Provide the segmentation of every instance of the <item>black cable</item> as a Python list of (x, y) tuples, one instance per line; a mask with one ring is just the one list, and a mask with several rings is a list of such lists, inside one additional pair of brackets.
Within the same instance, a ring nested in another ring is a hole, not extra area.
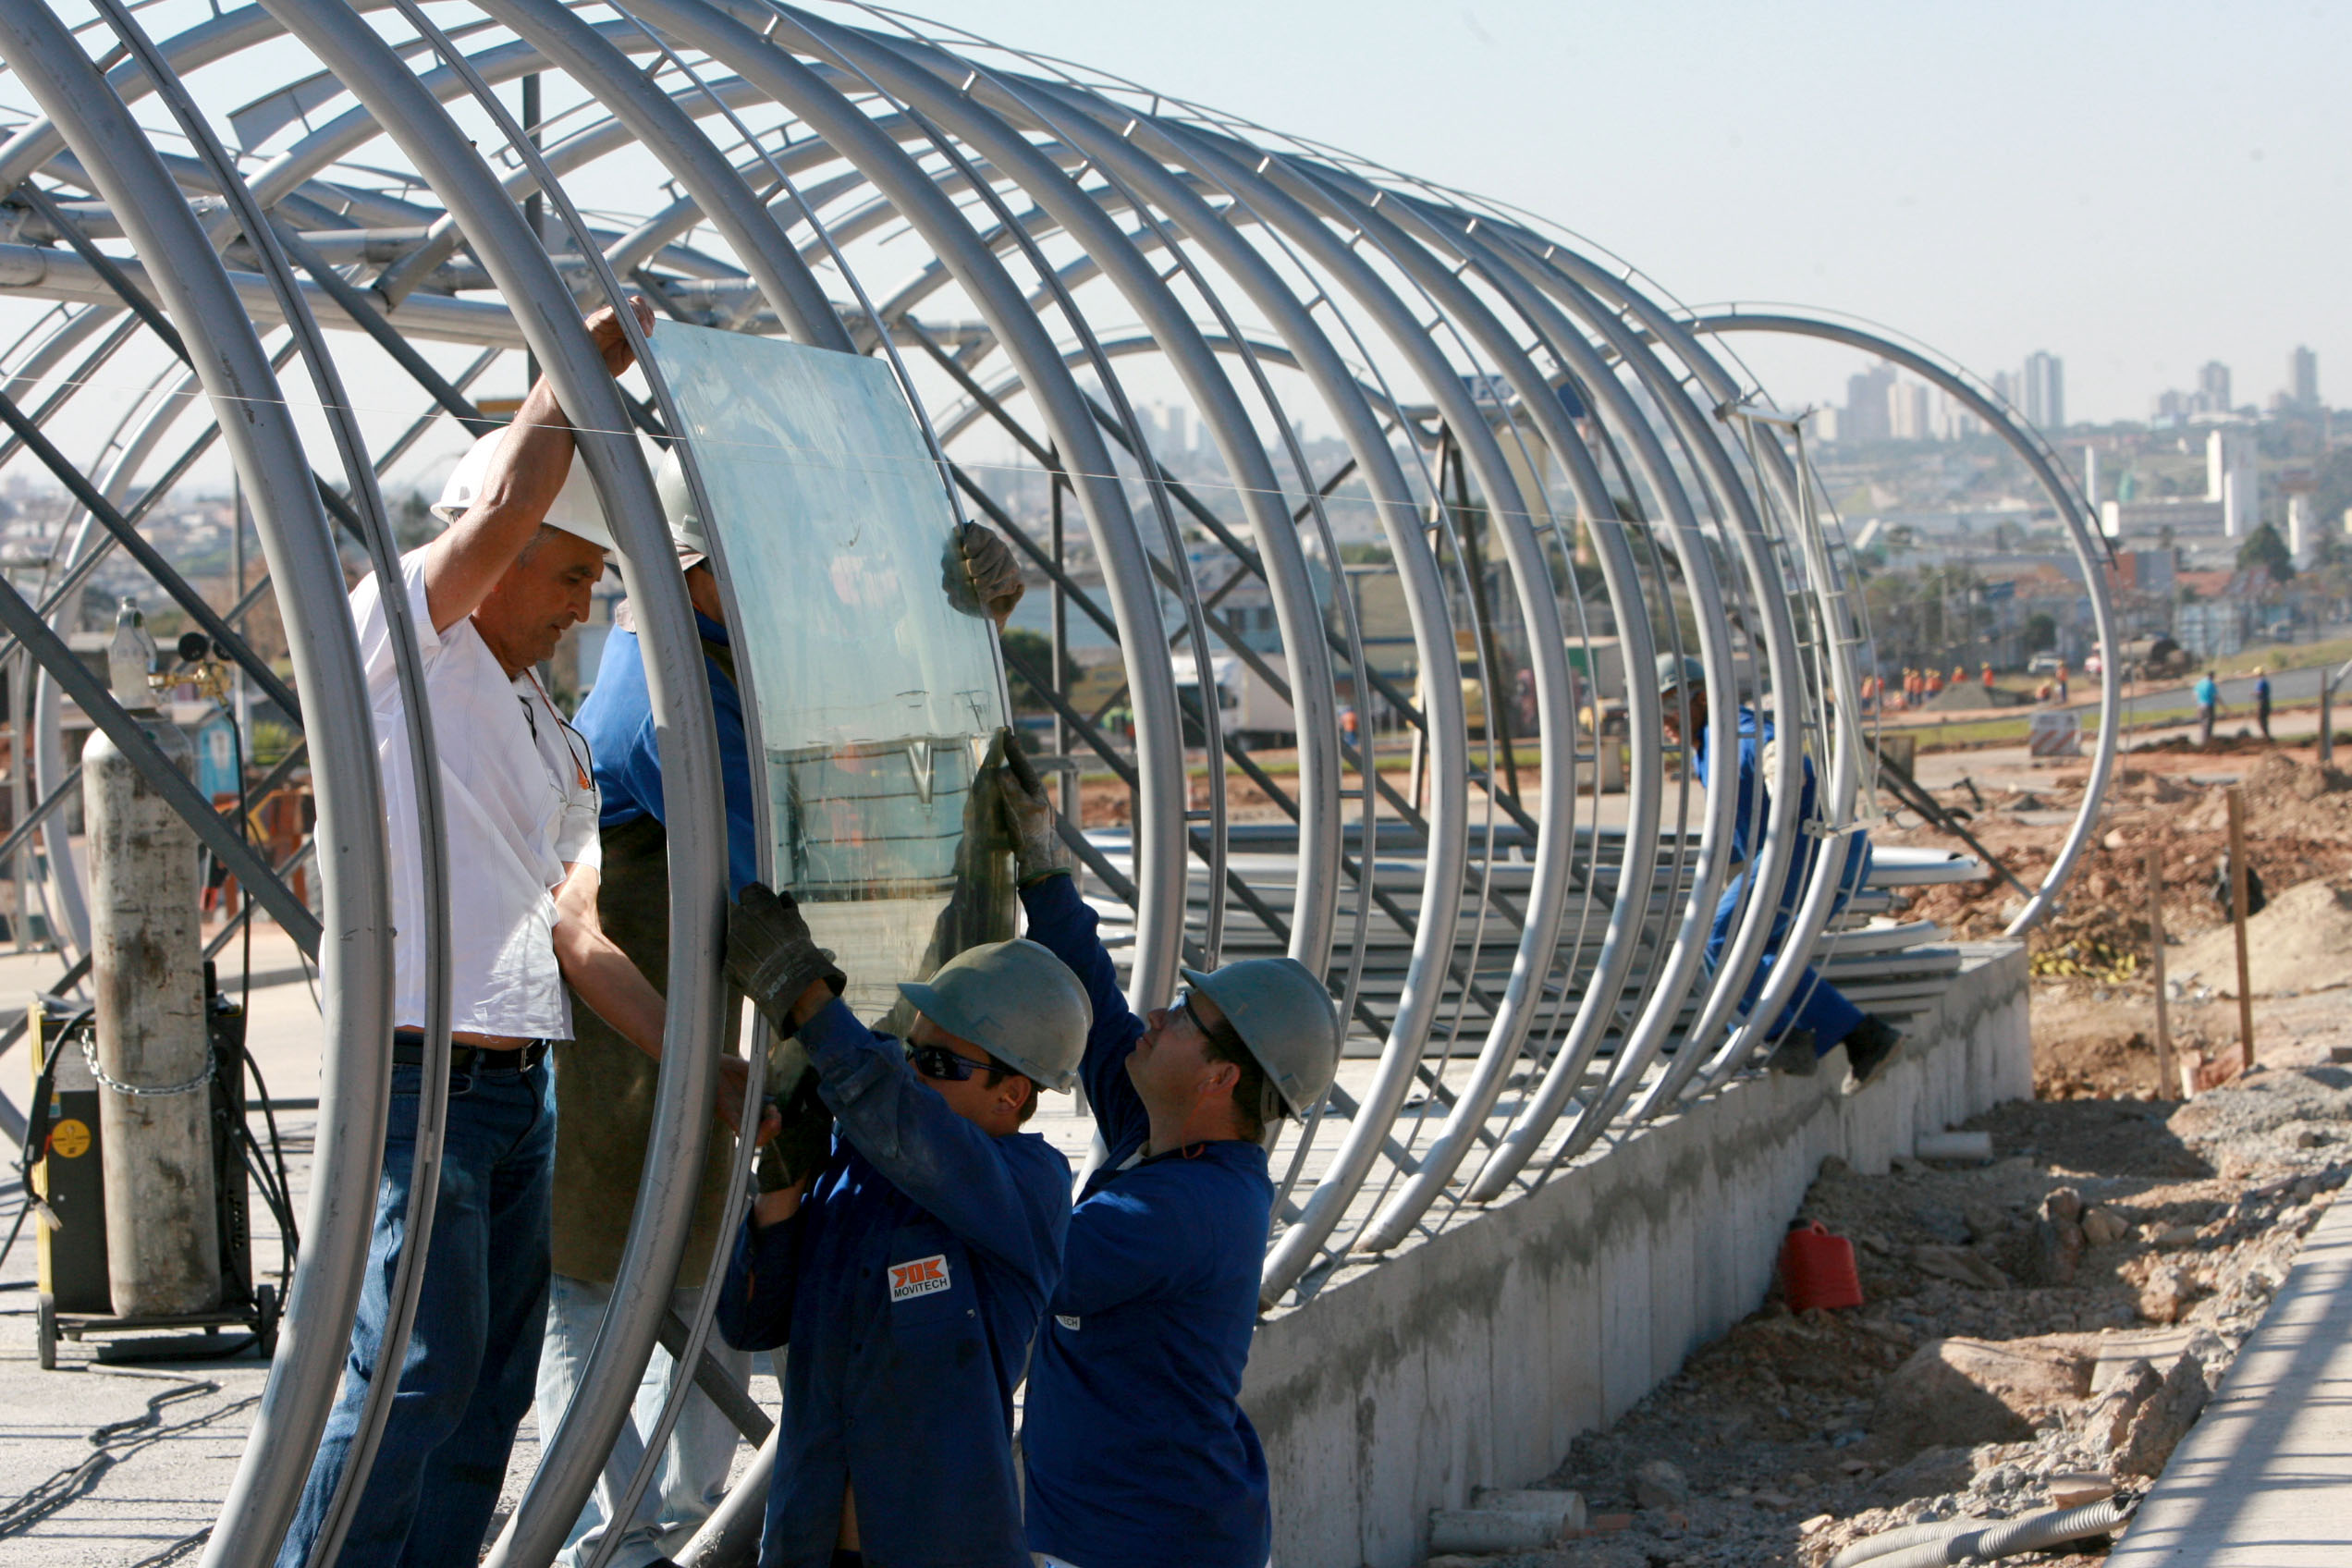
[[(280, 1305), (287, 1295), (299, 1250), (299, 1236), (282, 1141), (270, 1096), (246, 1033), (240, 1031), (239, 1047), (244, 1067), (258, 1095), (270, 1138), (270, 1162), (277, 1178), (274, 1198), (269, 1182), (247, 1161), (279, 1227), (281, 1259), (278, 1276)], [(250, 784), (241, 728), (233, 717), (230, 726), (239, 799), (238, 825), (240, 839), (250, 840), (251, 816)], [(243, 913), (239, 1009), (246, 1029), (250, 1031), (253, 914), (250, 906)], [(249, 1125), (239, 1127), (254, 1159), (262, 1153)], [(233, 526), (243, 527), (242, 515), (233, 520)]]

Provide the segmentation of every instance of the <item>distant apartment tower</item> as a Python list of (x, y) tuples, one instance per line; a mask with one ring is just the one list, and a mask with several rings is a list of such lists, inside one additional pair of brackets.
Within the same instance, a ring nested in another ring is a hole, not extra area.
[(1916, 382), (1895, 382), (1888, 387), (1890, 435), (1897, 440), (1922, 441), (1939, 439), (1941, 434), (1935, 425), (1929, 388), (1924, 384)]
[(2063, 360), (2046, 351), (2037, 351), (2027, 356), (2023, 372), (2023, 405), (2027, 421), (2042, 430), (2055, 432), (2064, 425)]
[(2260, 498), (2257, 446), (2254, 432), (2242, 426), (2224, 426), (2209, 432), (2207, 446), (2207, 501), (2222, 503), (2224, 537), (2238, 538), (2251, 534), (2258, 521)]
[(2203, 412), (2226, 413), (2236, 407), (2232, 400), (2231, 374), (2227, 366), (2218, 361), (2209, 361), (2200, 369), (2199, 380), (2199, 396)]
[(1839, 423), (1839, 436), (1843, 441), (1868, 441), (1891, 439), (1894, 435), (1891, 397), (1895, 387), (1894, 367), (1882, 361), (1867, 372), (1848, 378), (1846, 405)]
[(2293, 407), (2309, 410), (2320, 407), (2316, 353), (2307, 347), (2297, 346), (2290, 356), (2288, 384), (2289, 399)]

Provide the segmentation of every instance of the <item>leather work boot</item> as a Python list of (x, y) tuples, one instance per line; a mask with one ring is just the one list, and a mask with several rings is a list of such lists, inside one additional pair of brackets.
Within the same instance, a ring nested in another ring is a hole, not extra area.
[(1844, 1040), (1850, 1072), (1844, 1092), (1853, 1094), (1874, 1081), (1901, 1053), (1903, 1034), (1878, 1015), (1868, 1015)]
[(1792, 1076), (1809, 1077), (1817, 1073), (1819, 1061), (1817, 1037), (1813, 1030), (1800, 1027), (1787, 1030), (1774, 1046), (1766, 1061), (1770, 1072)]

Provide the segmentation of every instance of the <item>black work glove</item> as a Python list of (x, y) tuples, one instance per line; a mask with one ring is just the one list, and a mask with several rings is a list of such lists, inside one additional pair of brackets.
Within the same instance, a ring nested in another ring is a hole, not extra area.
[(1052, 873), (1071, 870), (1072, 854), (1056, 829), (1056, 815), (1047, 788), (1027, 756), (1021, 751), (1017, 740), (1008, 735), (1005, 744), (1005, 759), (999, 769), (999, 809), (1004, 829), (1015, 846), (1018, 882), (1023, 887)]
[(811, 985), (823, 980), (837, 998), (846, 987), (846, 974), (834, 963), (832, 952), (818, 948), (792, 897), (755, 883), (747, 887), (729, 911), (726, 970), (729, 979), (753, 1001), (780, 1038), (789, 1038), (798, 1026), (790, 1015), (793, 1006)]
[(818, 1077), (814, 1072), (803, 1072), (793, 1087), (771, 1097), (781, 1117), (782, 1131), (761, 1149), (758, 1174), (758, 1189), (765, 1194), (792, 1186), (822, 1167), (829, 1156), (834, 1117), (818, 1095)]

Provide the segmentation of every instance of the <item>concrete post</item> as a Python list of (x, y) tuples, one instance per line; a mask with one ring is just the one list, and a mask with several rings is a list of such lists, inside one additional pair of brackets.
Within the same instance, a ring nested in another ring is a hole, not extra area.
[[(82, 759), (91, 875), (92, 951), (111, 1300), (118, 1316), (205, 1311), (220, 1302), (221, 1269), (210, 1129), (209, 1047), (202, 994), (197, 841), (192, 831), (133, 763), (101, 731), (91, 736)], [(110, 658), (116, 695), (177, 766), (192, 772), (192, 747), (177, 727), (153, 712), (135, 644), (147, 635), (127, 600)]]

